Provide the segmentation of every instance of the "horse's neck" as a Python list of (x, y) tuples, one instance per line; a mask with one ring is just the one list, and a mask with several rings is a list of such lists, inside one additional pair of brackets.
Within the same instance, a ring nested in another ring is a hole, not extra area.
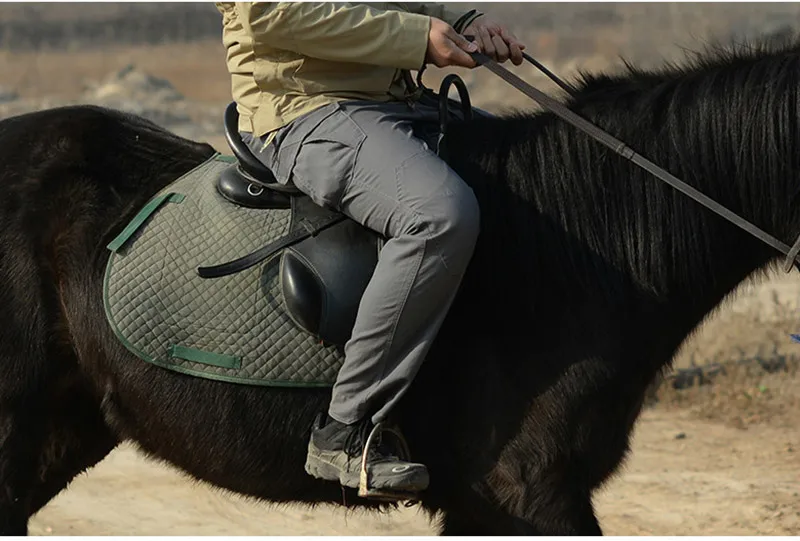
[[(774, 251), (635, 166), (614, 164), (604, 148), (560, 131), (573, 129), (560, 127), (554, 132), (543, 129), (534, 140), (510, 144), (501, 160), (490, 151), (473, 150), (478, 162), (471, 163), (473, 171), (481, 171), (486, 179), (469, 172), (483, 209), (482, 236), (475, 256), (486, 294), (500, 305), (519, 304), (518, 315), (527, 314), (524, 304), (555, 315), (574, 311), (576, 306), (591, 304), (611, 310), (686, 310), (698, 321), (744, 279), (769, 261)], [(741, 194), (753, 193), (752, 188), (727, 184), (755, 179), (721, 179), (689, 174), (686, 180), (761, 226), (773, 227), (769, 216), (754, 216), (754, 210), (767, 213), (764, 204), (743, 200)], [(669, 169), (685, 174), (694, 156), (683, 151), (653, 156)], [(690, 144), (683, 148), (689, 152), (703, 152), (698, 145), (693, 151)], [(686, 321), (689, 328), (697, 322)]]

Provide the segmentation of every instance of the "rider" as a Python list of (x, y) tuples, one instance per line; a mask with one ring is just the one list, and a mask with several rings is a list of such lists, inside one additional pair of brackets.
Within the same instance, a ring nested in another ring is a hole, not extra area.
[[(425, 65), (475, 67), (469, 52), (481, 51), (498, 61), (521, 64), (523, 46), (506, 27), (473, 10), (462, 14), (440, 4), (386, 4), (281, 2), (277, 3), (217, 3), (223, 18), (223, 37), (242, 138), (258, 158), (272, 170), (278, 182), (293, 184), (318, 204), (337, 210), (388, 238), (360, 305), (352, 334), (345, 346), (345, 359), (334, 386), (327, 415), (320, 415), (311, 432), (305, 471), (316, 477), (358, 488), (361, 455), (369, 429), (382, 422), (410, 386), (450, 306), (473, 251), (479, 229), (479, 209), (472, 190), (412, 130), (412, 122), (437, 119), (437, 109), (414, 101), (407, 70), (419, 70)], [(369, 453), (370, 485), (386, 492), (415, 493), (428, 487), (428, 468), (396, 458), (382, 446)]]

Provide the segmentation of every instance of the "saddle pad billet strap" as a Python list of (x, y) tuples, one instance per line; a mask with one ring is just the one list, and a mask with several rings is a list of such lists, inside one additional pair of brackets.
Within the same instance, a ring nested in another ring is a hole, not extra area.
[(241, 357), (220, 354), (174, 344), (169, 349), (169, 357), (175, 359), (180, 359), (215, 366), (226, 368), (237, 369), (241, 368)]
[(202, 278), (215, 278), (235, 274), (251, 267), (267, 259), (282, 249), (287, 248), (332, 226), (345, 220), (346, 216), (342, 214), (338, 214), (314, 227), (308, 227), (300, 228), (282, 237), (247, 255), (232, 261), (218, 265), (198, 268), (197, 273)]
[[(792, 264), (798, 253), (793, 253), (789, 246), (728, 209), (645, 158), (622, 142), (578, 115), (559, 102), (524, 81), (482, 53), (470, 53), (477, 64), (482, 65), (545, 108), (615, 152), (656, 177), (757, 238), (787, 256), (791, 256)], [(783, 266), (792, 269), (788, 262)]]
[(166, 202), (181, 203), (186, 197), (182, 194), (171, 192), (162, 194), (154, 198), (142, 208), (117, 237), (116, 237), (107, 245), (107, 249), (115, 253), (119, 251), (153, 213), (161, 207)]

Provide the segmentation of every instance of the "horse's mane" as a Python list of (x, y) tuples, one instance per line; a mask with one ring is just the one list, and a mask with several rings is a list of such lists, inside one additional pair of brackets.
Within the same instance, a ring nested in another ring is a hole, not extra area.
[[(462, 132), (459, 143), (470, 149), (455, 166), (465, 174), (478, 194), (490, 232), (521, 248), (517, 252), (533, 291), (556, 291), (565, 296), (569, 289), (579, 295), (607, 293), (609, 299), (631, 288), (659, 297), (678, 286), (700, 294), (705, 287), (731, 285), (703, 283), (702, 276), (719, 281), (739, 269), (718, 269), (724, 262), (719, 250), (738, 251), (753, 241), (738, 230), (550, 113), (528, 113), (480, 121)], [(641, 70), (629, 64), (621, 74), (583, 75), (574, 98), (567, 100), (569, 107), (622, 140), (649, 159), (774, 234), (783, 236), (792, 197), (799, 186), (800, 159), (797, 115), (800, 83), (800, 44), (776, 46), (762, 43), (724, 47), (714, 46), (681, 62), (655, 70)], [(548, 284), (536, 283), (535, 275), (548, 276)]]

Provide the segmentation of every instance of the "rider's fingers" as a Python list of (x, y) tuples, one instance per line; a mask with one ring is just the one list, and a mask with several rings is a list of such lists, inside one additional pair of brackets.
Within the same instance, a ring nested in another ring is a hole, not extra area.
[(492, 37), (492, 39), (496, 53), (495, 57), (498, 62), (505, 62), (509, 57), (509, 49), (506, 43), (500, 35), (496, 35)]
[(495, 58), (496, 51), (495, 46), (493, 42), (492, 37), (488, 30), (485, 26), (481, 25), (478, 29), (479, 36), (482, 46), (483, 53), (491, 58)]

